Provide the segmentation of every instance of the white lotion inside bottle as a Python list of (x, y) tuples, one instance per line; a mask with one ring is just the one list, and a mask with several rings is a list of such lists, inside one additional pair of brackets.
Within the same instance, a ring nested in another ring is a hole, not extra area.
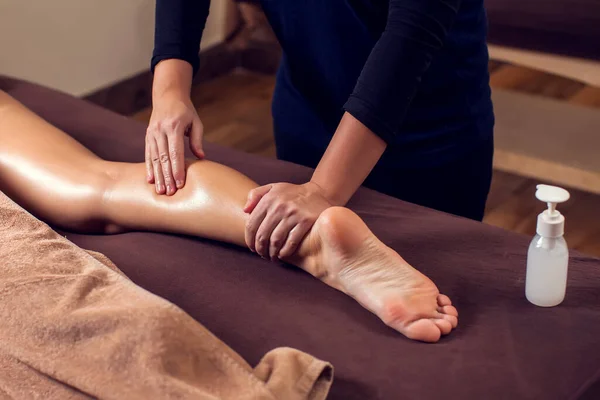
[(558, 187), (546, 185), (537, 185), (536, 197), (540, 200), (547, 203), (548, 209), (538, 215), (537, 232), (529, 247), (527, 262), (526, 285), (526, 297), (532, 304), (543, 307), (551, 307), (559, 304), (565, 299), (569, 256), (567, 244), (563, 237), (564, 231), (564, 216), (556, 208), (557, 204), (568, 200), (570, 196), (566, 190)]

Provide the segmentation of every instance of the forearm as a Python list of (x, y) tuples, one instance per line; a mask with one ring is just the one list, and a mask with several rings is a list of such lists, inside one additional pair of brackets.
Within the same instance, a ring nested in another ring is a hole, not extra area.
[(327, 149), (313, 175), (311, 181), (322, 189), (325, 196), (334, 205), (345, 205), (355, 192), (362, 184), (382, 155), (386, 147), (386, 143), (358, 120), (349, 113), (345, 113)]
[(389, 143), (399, 134), (406, 114), (423, 76), (437, 53), (442, 47), (458, 12), (461, 0), (390, 0), (388, 19), (386, 29), (378, 40), (366, 62), (352, 94), (343, 108)]
[(199, 158), (205, 157), (202, 147), (203, 128), (190, 97), (192, 79), (199, 66), (199, 50), (202, 33), (208, 14), (210, 0), (156, 0), (155, 44), (151, 65), (154, 76), (152, 99), (153, 109), (146, 135), (145, 157), (146, 165), (146, 179), (148, 183), (154, 183), (156, 192), (160, 194), (172, 195), (184, 186), (186, 181), (186, 173), (184, 167), (184, 134), (189, 134), (191, 151)]
[(153, 103), (166, 96), (177, 96), (180, 98), (189, 98), (191, 90), (193, 73), (192, 67), (188, 62), (177, 59), (169, 59), (160, 62), (155, 68), (152, 93)]
[(172, 59), (184, 60), (192, 66), (192, 75), (199, 69), (199, 48), (202, 35), (209, 12), (210, 0), (156, 0), (155, 30), (154, 49), (151, 64), (152, 72), (161, 61)]
[(400, 131), (406, 113), (422, 78), (436, 52), (442, 47), (446, 36), (456, 16), (461, 0), (391, 0), (386, 29), (376, 44), (364, 67), (353, 92), (344, 107), (346, 111), (331, 142), (313, 175), (311, 181), (320, 187), (324, 195), (335, 205), (344, 205), (364, 181), (383, 153), (386, 147)]

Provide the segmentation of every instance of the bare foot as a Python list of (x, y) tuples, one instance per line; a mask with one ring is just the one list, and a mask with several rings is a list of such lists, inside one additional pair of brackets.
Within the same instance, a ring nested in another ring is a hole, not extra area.
[(324, 282), (356, 299), (363, 306), (375, 314), (387, 325), (411, 339), (429, 342), (435, 342), (456, 327), (458, 322), (458, 313), (448, 297), (442, 294), (431, 280), (411, 266), (393, 250), (379, 241), (358, 216), (347, 208), (333, 207), (323, 212), (315, 224), (299, 253), (309, 252), (301, 256), (303, 260), (296, 263)]

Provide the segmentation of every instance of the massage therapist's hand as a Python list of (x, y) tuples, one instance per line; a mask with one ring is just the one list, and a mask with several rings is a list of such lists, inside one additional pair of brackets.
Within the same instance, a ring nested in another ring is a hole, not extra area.
[(146, 159), (147, 179), (149, 183), (154, 183), (158, 194), (164, 194), (171, 195), (184, 186), (185, 176), (184, 136), (190, 136), (190, 148), (195, 155), (200, 158), (204, 157), (202, 145), (203, 126), (190, 99), (167, 96), (162, 97), (154, 106), (146, 135)]
[(314, 183), (310, 182), (302, 185), (298, 185), (286, 183), (277, 183), (258, 187), (250, 192), (244, 210), (250, 217), (246, 225), (245, 236), (246, 243), (251, 250), (256, 252), (264, 258), (269, 258), (273, 261), (291, 256), (315, 222), (321, 213), (332, 205), (323, 195), (320, 187)]
[(190, 147), (193, 154), (200, 158), (204, 157), (202, 144), (203, 126), (192, 103), (190, 96), (192, 70), (189, 64), (180, 60), (166, 60), (158, 64), (156, 68), (153, 86), (153, 109), (145, 140), (145, 155), (147, 182), (155, 184), (156, 193), (171, 195), (184, 186), (185, 182), (185, 171), (184, 137), (189, 135)]

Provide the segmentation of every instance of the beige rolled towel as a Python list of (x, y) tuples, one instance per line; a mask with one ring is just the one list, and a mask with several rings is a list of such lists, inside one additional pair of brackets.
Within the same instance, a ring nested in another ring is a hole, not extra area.
[(329, 390), (333, 375), (332, 365), (294, 349), (280, 348), (269, 352), (254, 369), (236, 353), (199, 323), (173, 304), (138, 287), (126, 277), (104, 255), (84, 251), (35, 218), (0, 192), (0, 398), (31, 399), (69, 399), (90, 398), (113, 399), (325, 399)]

